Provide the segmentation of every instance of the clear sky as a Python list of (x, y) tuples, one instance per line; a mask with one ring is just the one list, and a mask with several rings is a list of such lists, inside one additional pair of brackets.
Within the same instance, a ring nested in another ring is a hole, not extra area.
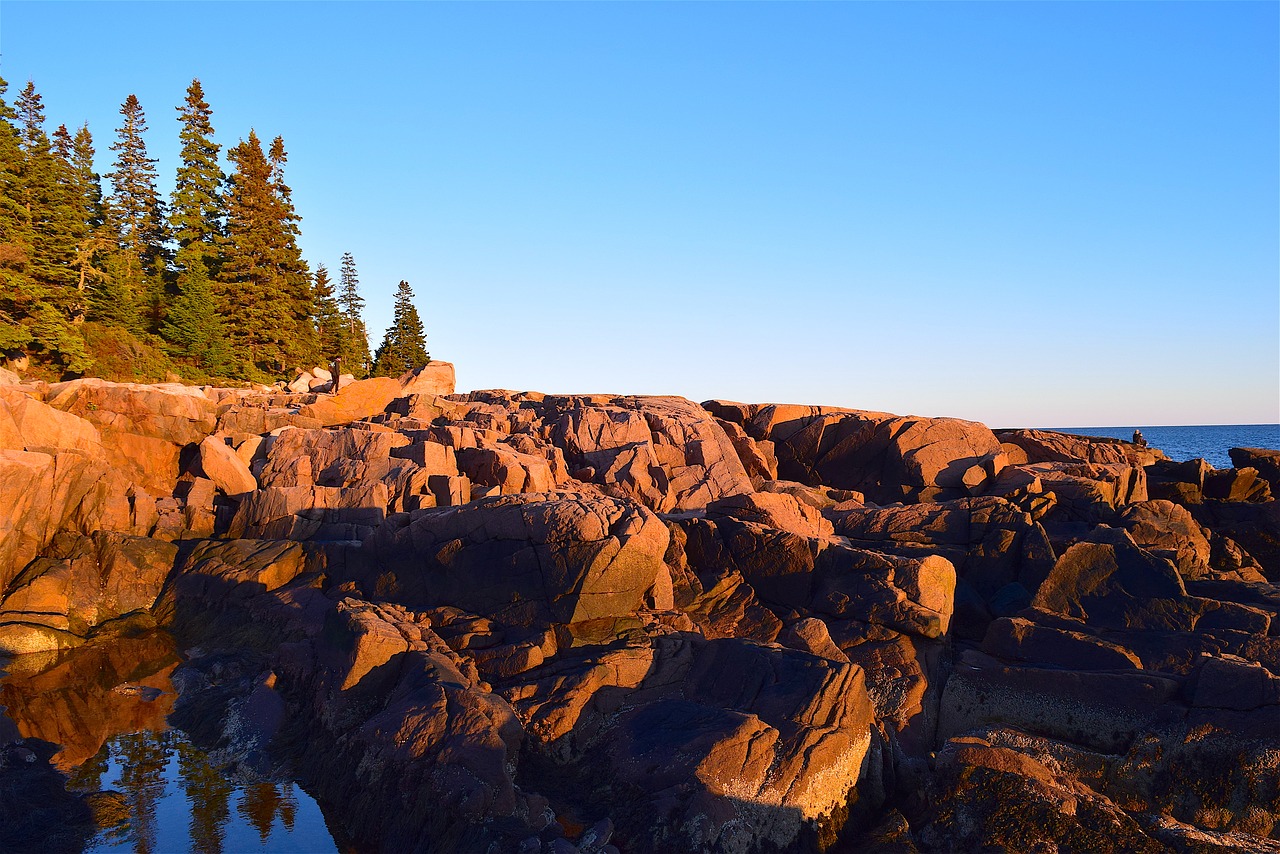
[(105, 173), (121, 102), (135, 92), (146, 111), (166, 193), (177, 164), (177, 107), (192, 77), (201, 79), (224, 147), (247, 135), (284, 136), (306, 259), (336, 270), (344, 250), (356, 256), (375, 347), (391, 317), (391, 296), (400, 278), (412, 283), (434, 357), (456, 362), (460, 389), (496, 387), (562, 392), (679, 393), (690, 397), (816, 403), (983, 420), (994, 426), (1247, 423), (1280, 421), (1280, 3), (1139, 3), (114, 3), (2, 2), (0, 6), (0, 70), (14, 93), (32, 78), (53, 125), (90, 123)]

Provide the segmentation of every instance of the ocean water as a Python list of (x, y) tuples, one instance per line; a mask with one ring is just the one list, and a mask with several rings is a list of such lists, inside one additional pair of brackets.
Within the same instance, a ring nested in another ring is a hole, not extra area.
[(1254, 447), (1280, 450), (1280, 424), (1258, 424), (1254, 425), (1160, 426), (1149, 426), (1044, 428), (1078, 435), (1099, 436), (1131, 440), (1135, 429), (1140, 429), (1149, 445), (1164, 451), (1171, 460), (1180, 461), (1203, 458), (1216, 468), (1229, 468), (1233, 466), (1227, 451), (1233, 447)]

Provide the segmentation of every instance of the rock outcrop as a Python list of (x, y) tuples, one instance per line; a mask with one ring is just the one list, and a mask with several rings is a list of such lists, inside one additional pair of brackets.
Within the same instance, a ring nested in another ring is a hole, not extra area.
[[(341, 835), (361, 850), (570, 852), (1065, 851), (1273, 851), (1280, 805), (1280, 505), (1273, 497), (1280, 451), (1232, 449), (1233, 469), (1170, 460), (1158, 450), (1115, 440), (848, 409), (649, 397), (485, 391), (454, 395), (453, 366), (436, 362), (404, 378), (337, 379), (320, 366), (271, 389), (201, 389), (104, 383), (0, 384), (0, 655), (18, 656), (0, 691), (0, 784), (20, 779), (5, 762), (30, 752), (33, 781), (81, 838), (92, 817), (44, 760), (70, 767), (97, 751), (110, 727), (154, 728), (165, 715), (213, 754), (238, 767), (305, 782)], [(102, 674), (92, 689), (65, 689), (62, 681), (83, 670)]]

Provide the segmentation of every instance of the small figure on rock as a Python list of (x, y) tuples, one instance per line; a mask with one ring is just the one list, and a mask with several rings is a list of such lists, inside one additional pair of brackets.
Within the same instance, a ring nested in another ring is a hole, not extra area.
[(341, 367), (341, 357), (335, 357), (331, 365), (331, 372), (332, 376), (331, 387), (331, 393), (337, 394), (340, 389)]
[(1139, 429), (1135, 429), (1133, 436), (1133, 444), (1137, 445), (1141, 447), (1146, 447), (1148, 443)]

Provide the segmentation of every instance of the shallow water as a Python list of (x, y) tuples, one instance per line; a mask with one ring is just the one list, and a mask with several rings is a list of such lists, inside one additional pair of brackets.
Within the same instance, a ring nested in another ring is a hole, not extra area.
[(100, 828), (88, 843), (87, 851), (147, 854), (194, 851), (210, 854), (263, 851), (327, 854), (338, 850), (317, 803), (293, 782), (260, 779), (241, 769), (233, 776), (167, 723), (177, 695), (170, 677), (180, 660), (171, 636), (159, 631), (136, 637), (105, 639), (67, 652), (18, 656), (0, 664), (0, 707), (22, 737), (61, 745), (50, 762), (69, 777), (68, 790), (88, 795)]
[(1217, 469), (1232, 468), (1228, 450), (1233, 447), (1280, 449), (1280, 424), (1254, 425), (1157, 426), (1045, 428), (1067, 433), (1131, 440), (1135, 429), (1141, 430), (1148, 444), (1165, 452), (1171, 459), (1179, 462), (1202, 457)]
[(112, 737), (96, 755), (72, 774), (69, 788), (87, 792), (106, 790), (120, 792), (119, 825), (101, 829), (85, 850), (92, 852), (295, 852), (337, 852), (317, 803), (293, 783), (230, 780), (178, 730), (169, 730), (121, 734)]

